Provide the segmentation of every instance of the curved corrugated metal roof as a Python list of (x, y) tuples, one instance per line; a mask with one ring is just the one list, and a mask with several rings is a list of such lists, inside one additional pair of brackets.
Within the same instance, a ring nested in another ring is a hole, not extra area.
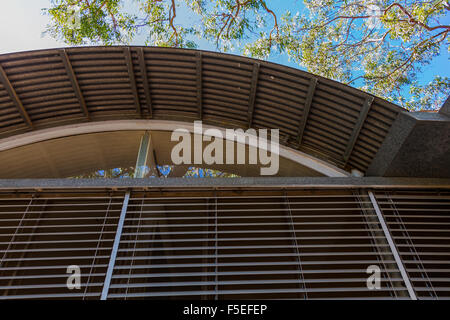
[(0, 55), (0, 139), (29, 131), (78, 122), (136, 118), (190, 121), (201, 119), (207, 124), (236, 128), (279, 128), (282, 144), (316, 156), (347, 170), (354, 168), (364, 172), (374, 157), (398, 113), (404, 111), (400, 107), (351, 87), (299, 70), (280, 65), (233, 55), (193, 50), (150, 47), (79, 47), (73, 48), (44, 50)]

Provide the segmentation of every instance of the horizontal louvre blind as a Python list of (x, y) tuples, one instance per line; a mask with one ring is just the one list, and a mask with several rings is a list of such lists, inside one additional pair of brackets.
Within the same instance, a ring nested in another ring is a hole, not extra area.
[[(285, 189), (214, 189), (204, 187), (191, 189), (164, 188), (146, 191), (132, 189), (107, 299), (163, 298), (176, 299), (315, 299), (328, 298), (409, 299), (408, 294), (366, 190), (324, 189), (318, 188), (307, 190)], [(68, 189), (32, 191), (0, 191), (0, 299), (35, 298), (100, 298), (122, 207), (125, 191), (110, 191), (106, 188), (82, 190)], [(450, 192), (423, 190), (376, 190), (375, 196), (417, 296), (422, 299), (449, 298), (450, 276)], [(369, 275), (366, 271), (371, 264), (381, 268), (381, 290), (368, 290), (366, 284)], [(69, 290), (66, 285), (69, 265), (81, 266), (81, 289)]]
[[(332, 190), (318, 191), (275, 191), (160, 192), (134, 192), (131, 196), (108, 298), (125, 298), (264, 299), (373, 298), (408, 298), (406, 289), (386, 243), (375, 213), (371, 208), (369, 198), (347, 191)], [(382, 271), (381, 290), (369, 290), (366, 283), (368, 275), (366, 271), (369, 265), (378, 265)]]
[[(75, 298), (79, 299), (99, 297), (103, 286), (107, 266), (123, 199), (123, 193), (113, 194), (99, 192), (91, 193), (61, 192), (60, 193), (0, 194), (0, 299), (29, 298)], [(75, 264), (81, 268), (81, 289), (68, 290), (67, 279), (72, 273), (67, 273), (67, 267)]]
[(450, 192), (418, 191), (393, 191), (391, 192), (376, 192), (376, 198), (385, 218), (409, 276), (419, 299), (450, 298)]

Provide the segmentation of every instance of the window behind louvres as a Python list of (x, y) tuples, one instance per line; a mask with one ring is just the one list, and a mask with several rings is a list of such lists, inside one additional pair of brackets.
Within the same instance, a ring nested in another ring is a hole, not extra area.
[[(108, 298), (239, 299), (398, 298), (408, 298), (407, 292), (369, 199), (364, 192), (340, 190), (289, 190), (278, 190), (258, 190), (260, 191), (224, 190), (216, 191), (208, 190), (145, 192), (132, 192)], [(382, 279), (380, 290), (368, 290), (366, 268), (371, 265), (380, 266)]]
[(392, 235), (417, 295), (419, 299), (450, 298), (450, 191), (443, 191), (413, 190), (409, 191), (380, 191), (376, 193), (376, 197)]
[[(114, 194), (106, 192), (88, 192), (56, 191), (54, 192), (38, 192), (0, 193), (0, 299), (35, 298), (41, 299), (48, 298), (69, 298), (80, 299), (89, 298), (98, 299), (102, 289), (124, 195), (120, 192)], [(68, 290), (67, 280), (74, 271), (67, 273), (67, 268), (72, 265), (78, 265), (81, 270), (81, 289)]]

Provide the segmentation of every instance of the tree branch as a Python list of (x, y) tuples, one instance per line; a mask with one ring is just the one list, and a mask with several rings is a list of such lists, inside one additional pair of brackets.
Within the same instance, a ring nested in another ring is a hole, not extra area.
[(408, 23), (415, 25), (419, 25), (424, 28), (428, 31), (435, 31), (433, 30), (444, 28), (442, 29), (450, 30), (450, 26), (448, 25), (441, 25), (433, 27), (429, 27), (429, 26), (415, 19), (401, 4), (397, 3), (393, 3), (385, 9), (383, 15), (387, 13), (391, 8), (398, 7), (409, 19)]
[(175, 0), (171, 0), (171, 6), (169, 12), (169, 26), (172, 28), (173, 32), (170, 38), (169, 37), (169, 42), (175, 35), (175, 44), (177, 48), (179, 44), (179, 40), (178, 38), (179, 36), (176, 28), (174, 25), (174, 20), (176, 16), (176, 7)]
[(264, 0), (261, 0), (261, 4), (266, 11), (267, 12), (273, 16), (274, 22), (274, 26), (270, 32), (269, 37), (269, 46), (271, 46), (272, 40), (272, 34), (275, 29), (277, 38), (279, 38), (279, 29), (278, 25), (277, 18), (274, 12), (268, 8)]

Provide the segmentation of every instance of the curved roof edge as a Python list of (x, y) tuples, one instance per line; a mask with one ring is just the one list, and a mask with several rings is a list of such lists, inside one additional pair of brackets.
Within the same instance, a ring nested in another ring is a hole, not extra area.
[[(141, 120), (121, 120), (103, 121), (62, 126), (35, 131), (7, 138), (0, 140), (0, 152), (31, 144), (37, 143), (54, 139), (84, 134), (108, 132), (114, 127), (114, 131), (133, 131), (137, 130), (164, 131), (172, 131), (178, 129), (184, 129), (192, 133), (195, 132), (193, 124), (182, 122), (159, 120)], [(349, 176), (349, 173), (325, 161), (316, 158), (300, 151), (292, 149), (288, 147), (280, 145), (277, 153), (279, 156), (311, 169), (319, 173), (329, 177), (344, 177)], [(219, 128), (215, 126), (205, 126), (203, 130), (214, 128), (219, 129), (222, 133), (221, 138), (227, 139), (224, 128)], [(250, 139), (245, 141), (246, 144), (260, 148)], [(203, 134), (207, 135), (208, 131)]]
[(80, 47), (42, 50), (4, 54), (0, 55), (0, 139), (31, 131), (71, 124), (95, 121), (135, 119), (149, 119), (191, 122), (200, 119), (207, 125), (237, 128), (280, 128), (281, 143), (285, 146), (311, 155), (349, 172), (353, 169), (366, 172), (398, 116), (406, 110), (387, 101), (346, 85), (286, 66), (239, 56), (198, 50), (152, 47), (120, 46), (116, 47)]

